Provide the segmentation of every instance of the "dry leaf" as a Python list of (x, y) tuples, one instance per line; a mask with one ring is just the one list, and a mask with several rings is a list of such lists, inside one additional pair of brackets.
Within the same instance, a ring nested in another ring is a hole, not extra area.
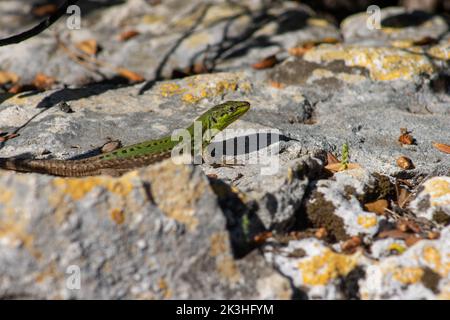
[(113, 151), (122, 147), (122, 144), (120, 140), (113, 140), (104, 144), (101, 148), (101, 152), (103, 153), (107, 153)]
[(94, 39), (89, 39), (77, 43), (76, 46), (78, 49), (85, 53), (89, 55), (94, 55), (98, 52), (98, 48), (97, 41)]
[(288, 53), (293, 56), (302, 56), (309, 50), (314, 46), (306, 47), (300, 46), (302, 47), (295, 47), (288, 49)]
[(396, 161), (397, 165), (401, 168), (405, 170), (415, 169), (414, 168), (414, 164), (413, 166), (412, 160), (407, 157), (403, 156), (400, 156)]
[(277, 89), (282, 89), (286, 86), (285, 85), (279, 82), (274, 81), (270, 81), (269, 84), (273, 87)]
[(141, 82), (145, 80), (142, 76), (136, 73), (124, 68), (118, 68), (117, 71), (119, 75), (126, 78), (131, 82)]
[(263, 243), (272, 236), (272, 232), (264, 232), (257, 234), (253, 239), (255, 243), (259, 244)]
[(357, 236), (355, 236), (346, 241), (341, 244), (341, 249), (346, 252), (353, 252), (357, 247), (361, 245), (361, 239)]
[(440, 233), (438, 232), (433, 231), (429, 231), (427, 234), (428, 239), (438, 239), (440, 237)]
[(42, 73), (38, 73), (35, 77), (32, 83), (38, 90), (46, 90), (51, 88), (56, 81), (55, 79), (46, 75)]
[(3, 136), (0, 136), (0, 142), (4, 142), (11, 139), (16, 137), (20, 135), (19, 134), (13, 133), (9, 134), (7, 134)]
[(406, 232), (411, 231), (415, 233), (419, 233), (421, 232), (421, 228), (413, 221), (406, 219), (402, 219), (398, 221), (396, 225), (397, 229), (403, 232)]
[(340, 163), (340, 162), (331, 152), (327, 152), (327, 164), (331, 164)]
[(432, 143), (434, 147), (435, 148), (440, 151), (445, 153), (450, 154), (450, 145), (434, 142)]
[(409, 237), (411, 235), (407, 233), (396, 229), (391, 229), (393, 230), (386, 230), (379, 233), (377, 237), (381, 239), (388, 238), (405, 239)]
[(413, 245), (424, 238), (420, 237), (419, 237), (415, 235), (409, 235), (405, 240), (405, 244), (409, 247)]
[(329, 44), (334, 44), (339, 42), (339, 40), (335, 38), (328, 37), (321, 40), (315, 41), (307, 41), (295, 47), (288, 49), (288, 53), (293, 56), (303, 56), (306, 52), (310, 50), (314, 47), (324, 43)]
[(320, 239), (324, 239), (328, 234), (326, 229), (324, 228), (320, 228), (314, 233), (316, 234), (314, 234), (316, 238)]
[(409, 133), (407, 129), (408, 128), (400, 128), (400, 132), (401, 134), (398, 139), (399, 142), (406, 145), (410, 145), (414, 143), (414, 139)]
[(388, 201), (384, 199), (381, 199), (370, 203), (366, 203), (364, 206), (365, 210), (370, 211), (368, 212), (373, 212), (379, 215), (384, 215), (385, 209), (388, 208)]
[(18, 82), (19, 80), (19, 76), (16, 74), (12, 72), (6, 71), (0, 71), (0, 86), (5, 84), (10, 83), (14, 84)]
[(32, 9), (32, 14), (37, 17), (42, 17), (53, 14), (54, 13), (57, 11), (57, 6), (54, 4), (42, 4), (44, 5), (40, 5)]
[(410, 196), (411, 193), (407, 190), (403, 188), (401, 188), (398, 196), (397, 203), (401, 209), (402, 208), (403, 208), (408, 200)]
[(130, 39), (135, 37), (140, 34), (137, 30), (129, 30), (121, 33), (118, 37), (119, 41), (126, 41)]
[(345, 169), (345, 166), (343, 164), (339, 163), (335, 163), (333, 164), (329, 164), (324, 168), (334, 173), (347, 170), (358, 169), (362, 167), (359, 164), (355, 163), (349, 163)]
[(256, 63), (252, 65), (252, 68), (255, 69), (259, 70), (263, 69), (272, 68), (276, 63), (277, 65), (278, 61), (275, 55), (270, 55), (272, 56), (267, 57)]

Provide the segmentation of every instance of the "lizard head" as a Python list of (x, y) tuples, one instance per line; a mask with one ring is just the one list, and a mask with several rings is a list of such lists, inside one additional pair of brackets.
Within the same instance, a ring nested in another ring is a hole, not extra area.
[(202, 115), (198, 120), (202, 121), (206, 125), (208, 129), (215, 129), (220, 131), (224, 129), (248, 111), (250, 107), (250, 103), (243, 101), (228, 101), (224, 103), (216, 106), (215, 106)]

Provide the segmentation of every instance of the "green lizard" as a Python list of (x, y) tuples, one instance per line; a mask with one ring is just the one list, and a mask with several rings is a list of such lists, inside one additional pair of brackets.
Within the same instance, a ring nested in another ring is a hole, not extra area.
[[(34, 172), (59, 176), (70, 176), (77, 177), (104, 174), (108, 174), (117, 175), (131, 170), (158, 162), (171, 156), (172, 149), (181, 142), (172, 140), (170, 135), (159, 139), (146, 141), (119, 149), (90, 158), (78, 160), (46, 160), (28, 159), (0, 158), (0, 168), (3, 169), (25, 172)], [(195, 120), (200, 122), (202, 127), (202, 133), (209, 129), (213, 130), (211, 136), (202, 138), (202, 147), (207, 146), (215, 133), (224, 129), (244, 114), (250, 107), (250, 103), (243, 101), (229, 101), (222, 104), (216, 105), (201, 115)], [(194, 135), (194, 123), (186, 129), (193, 141)]]

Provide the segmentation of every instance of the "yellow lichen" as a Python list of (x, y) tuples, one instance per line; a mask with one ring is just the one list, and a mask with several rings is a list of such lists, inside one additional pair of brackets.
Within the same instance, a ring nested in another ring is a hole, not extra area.
[(300, 269), (302, 275), (303, 283), (307, 285), (325, 285), (334, 279), (340, 276), (345, 276), (356, 267), (360, 253), (356, 253), (352, 255), (346, 255), (333, 252), (329, 249), (325, 249), (320, 255), (316, 255), (305, 259), (299, 262), (298, 268)]
[(387, 47), (365, 47), (334, 45), (322, 45), (309, 51), (304, 56), (305, 60), (318, 63), (335, 61), (336, 60), (343, 60), (347, 66), (354, 67), (363, 67), (369, 70), (372, 80), (385, 81), (401, 79), (408, 80), (412, 79), (414, 75), (425, 73), (432, 73), (434, 69), (433, 65), (425, 55), (408, 52), (400, 49)]
[(215, 258), (216, 262), (216, 267), (219, 274), (226, 279), (231, 283), (236, 283), (241, 279), (241, 275), (237, 266), (230, 252), (229, 241), (227, 234), (222, 232), (214, 233), (210, 238), (210, 255)]
[(398, 243), (393, 243), (389, 246), (388, 250), (392, 251), (396, 251), (401, 254), (402, 253), (406, 250), (405, 246), (402, 245)]
[(74, 200), (79, 200), (86, 196), (88, 193), (96, 187), (102, 187), (106, 189), (112, 193), (122, 196), (127, 196), (131, 192), (133, 188), (133, 183), (129, 180), (134, 175), (128, 174), (119, 178), (105, 177), (93, 177), (78, 179), (80, 178), (55, 178), (53, 181), (54, 186), (60, 189), (63, 193), (68, 195)]
[(357, 223), (363, 227), (366, 228), (370, 228), (376, 225), (377, 223), (377, 219), (374, 215), (368, 216), (370, 215), (359, 215), (357, 219)]
[(437, 45), (430, 48), (427, 52), (428, 54), (434, 58), (438, 59), (449, 60), (450, 58), (450, 42), (449, 44), (441, 45)]
[(423, 269), (419, 267), (399, 267), (394, 270), (392, 275), (395, 280), (404, 284), (413, 284), (418, 282), (421, 281), (422, 277), (424, 273)]
[(430, 202), (432, 206), (443, 206), (450, 205), (450, 177), (435, 177), (430, 179), (424, 183), (424, 189), (426, 193), (430, 195)]
[(10, 190), (4, 189), (6, 188), (1, 187), (0, 190), (0, 203), (7, 204), (9, 203), (13, 196), (13, 192)]
[(175, 95), (181, 94), (185, 92), (187, 90), (182, 88), (179, 85), (175, 83), (162, 83), (160, 87), (160, 92), (163, 97), (169, 97)]
[(434, 271), (438, 273), (443, 277), (447, 277), (449, 273), (450, 269), (450, 263), (446, 264), (442, 262), (442, 259), (441, 254), (438, 249), (432, 246), (427, 246), (423, 248), (423, 258), (426, 262), (429, 267)]

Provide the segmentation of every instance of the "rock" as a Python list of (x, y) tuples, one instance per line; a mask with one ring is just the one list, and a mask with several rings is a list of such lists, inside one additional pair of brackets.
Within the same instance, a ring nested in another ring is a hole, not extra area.
[[(277, 245), (268, 244), (264, 250), (266, 259), (276, 265), (280, 272), (290, 278), (297, 289), (301, 290), (309, 299), (448, 299), (449, 291), (449, 273), (448, 254), (450, 229), (447, 227), (442, 234), (440, 240), (422, 240), (406, 250), (401, 254), (384, 257), (380, 255), (373, 244), (372, 249), (375, 255), (380, 261), (376, 262), (362, 254), (361, 249), (352, 254), (338, 253), (329, 248), (321, 241), (314, 239), (306, 239), (298, 241), (290, 241), (284, 248)], [(376, 246), (380, 248), (380, 241), (376, 241)], [(383, 246), (387, 244), (387, 240), (383, 240)]]
[[(231, 238), (226, 230), (227, 221), (206, 178), (199, 168), (173, 164), (170, 160), (153, 167), (130, 173), (118, 178), (100, 176), (80, 179), (66, 179), (34, 174), (19, 174), (2, 172), (0, 176), (1, 193), (0, 206), (1, 239), (0, 262), (1, 275), (0, 296), (4, 298), (41, 298), (46, 299), (65, 298), (80, 298), (115, 299), (119, 298), (150, 299), (205, 298), (213, 296), (224, 298), (238, 297), (247, 298), (290, 297), (290, 289), (256, 252), (236, 261), (234, 256)], [(272, 293), (259, 291), (266, 278), (278, 279), (279, 285), (272, 288)], [(77, 275), (81, 282), (74, 280)]]
[[(105, 176), (77, 179), (0, 171), (0, 296), (4, 298), (161, 298), (288, 299), (292, 298), (337, 299), (435, 299), (448, 297), (448, 193), (450, 157), (433, 147), (433, 142), (448, 144), (449, 102), (449, 36), (444, 16), (390, 7), (381, 10), (381, 29), (367, 29), (367, 11), (345, 18), (339, 29), (332, 20), (344, 18), (338, 15), (324, 19), (307, 6), (291, 1), (244, 0), (238, 4), (223, 0), (201, 5), (194, 1), (169, 0), (158, 3), (141, 0), (81, 2), (82, 29), (69, 30), (65, 16), (47, 31), (18, 44), (0, 48), (0, 157), (79, 159), (99, 154), (105, 142), (118, 140), (125, 145), (161, 137), (188, 126), (202, 112), (227, 100), (247, 100), (251, 105), (249, 112), (212, 140), (210, 158), (199, 166), (177, 165), (169, 161), (115, 178)], [(6, 1), (0, 2), (0, 37), (5, 37), (37, 23), (31, 4)], [(81, 41), (96, 48), (80, 65), (71, 53)], [(51, 85), (51, 90), (14, 92), (30, 89), (37, 73)], [(256, 70), (251, 66), (273, 55), (277, 63), (271, 68)], [(416, 168), (407, 171), (397, 166), (399, 156), (409, 158)], [(397, 231), (399, 216), (416, 227)], [(321, 5), (352, 9), (346, 0)], [(348, 170), (327, 170), (328, 160), (338, 168), (348, 160)], [(412, 136), (411, 143), (398, 143), (402, 131)], [(399, 187), (403, 196), (412, 195), (402, 204), (398, 203)], [(81, 275), (81, 290), (70, 290), (77, 286), (77, 272)], [(69, 114), (58, 106), (70, 104)], [(118, 37), (125, 33), (135, 35), (126, 39)]]
[(362, 207), (359, 198), (366, 196), (367, 194), (368, 185), (374, 184), (374, 179), (361, 169), (355, 169), (337, 173), (334, 180), (318, 180), (317, 187), (306, 203), (306, 213), (313, 226), (317, 228), (323, 228), (338, 241), (347, 239), (353, 236), (366, 235), (373, 236), (378, 230), (380, 224), (385, 218), (372, 212), (365, 211)]
[(448, 299), (450, 291), (449, 280), (449, 266), (450, 230), (448, 227), (442, 232), (440, 240), (422, 240), (404, 252), (402, 255), (389, 257), (380, 261), (380, 263), (367, 266), (365, 279), (361, 280), (360, 284), (361, 288), (360, 290), (362, 299)]
[(415, 199), (411, 202), (410, 207), (417, 215), (417, 216), (432, 220), (440, 224), (446, 225), (450, 223), (450, 177), (443, 176), (439, 176), (428, 179), (424, 182), (420, 191)]
[(409, 11), (402, 7), (388, 7), (380, 10), (379, 15), (380, 19), (377, 24), (374, 20), (377, 14), (373, 11), (360, 13), (347, 17), (341, 24), (341, 28), (345, 41), (349, 43), (378, 44), (382, 44), (397, 41), (417, 41), (427, 37), (434, 38), (439, 38), (447, 29), (447, 25), (444, 18), (438, 15), (434, 15), (421, 11)]

